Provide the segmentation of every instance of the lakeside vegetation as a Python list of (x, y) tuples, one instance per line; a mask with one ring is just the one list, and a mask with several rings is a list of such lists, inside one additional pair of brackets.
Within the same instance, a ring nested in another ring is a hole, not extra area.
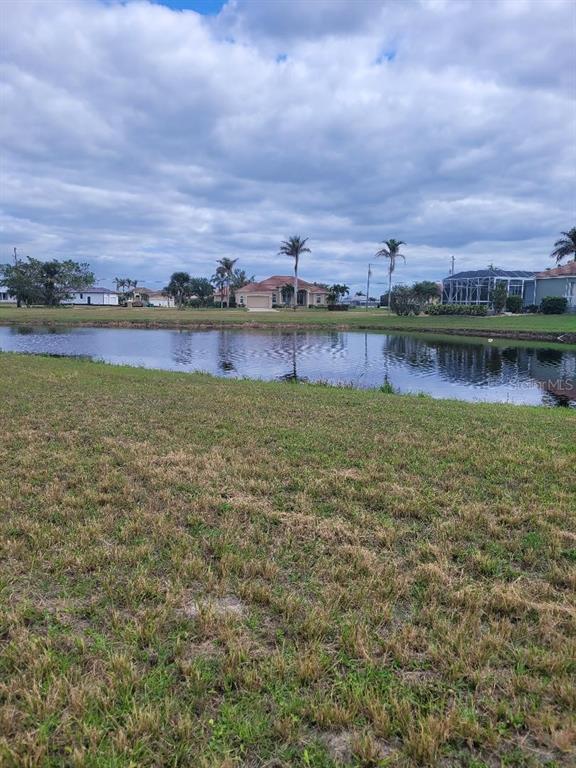
[(563, 410), (452, 402), (317, 386), (234, 381), (110, 366), (83, 361), (2, 354), (0, 358), (2, 546), (2, 658), (0, 669), (0, 762), (8, 766), (217, 766), (264, 765), (333, 768), (337, 766), (569, 766), (576, 748), (574, 641), (576, 606), (575, 446), (576, 414)]
[(354, 329), (361, 330), (393, 330), (447, 333), (505, 334), (511, 338), (533, 338), (554, 341), (558, 336), (569, 335), (567, 340), (576, 343), (576, 315), (506, 315), (486, 317), (451, 316), (415, 316), (401, 317), (390, 314), (385, 310), (352, 310), (346, 313), (332, 313), (321, 310), (278, 311), (253, 313), (243, 310), (189, 309), (103, 307), (67, 307), (49, 308), (43, 307), (21, 308), (0, 306), (0, 324), (54, 324), (100, 326), (105, 325), (116, 325), (184, 328), (234, 326), (259, 327), (290, 327)]

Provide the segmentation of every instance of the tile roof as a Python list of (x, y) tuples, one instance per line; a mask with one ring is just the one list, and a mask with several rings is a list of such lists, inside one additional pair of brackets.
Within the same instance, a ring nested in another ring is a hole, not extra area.
[[(248, 284), (237, 290), (237, 293), (253, 293), (262, 291), (266, 292), (279, 290), (285, 285), (294, 285), (294, 275), (275, 275), (258, 282)], [(311, 283), (298, 277), (298, 284), (299, 290), (304, 289), (312, 293), (326, 293), (327, 289), (317, 284)]]
[(537, 279), (557, 277), (576, 276), (576, 261), (572, 261), (567, 264), (554, 268), (548, 269), (535, 275)]

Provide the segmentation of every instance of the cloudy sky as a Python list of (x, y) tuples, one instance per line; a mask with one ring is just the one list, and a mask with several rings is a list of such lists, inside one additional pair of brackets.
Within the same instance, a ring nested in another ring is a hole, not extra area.
[(159, 287), (175, 269), (210, 276), (216, 259), (227, 255), (259, 278), (290, 272), (291, 264), (277, 255), (279, 241), (292, 233), (310, 237), (312, 252), (301, 264), (303, 278), (346, 282), (356, 289), (364, 284), (367, 264), (383, 238), (404, 239), (407, 262), (398, 267), (398, 280), (435, 279), (446, 275), (452, 254), (459, 269), (495, 265), (513, 268), (544, 268), (559, 232), (575, 225), (576, 155), (576, 4), (570, 0), (172, 0), (153, 2), (100, 0), (0, 0), (1, 129), (0, 186), (1, 219), (0, 262), (9, 260), (13, 247), (40, 258), (67, 257), (90, 261), (101, 285), (122, 274)]

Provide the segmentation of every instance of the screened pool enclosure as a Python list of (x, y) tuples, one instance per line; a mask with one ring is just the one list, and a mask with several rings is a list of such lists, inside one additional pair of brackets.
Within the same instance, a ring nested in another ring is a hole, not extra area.
[(522, 298), (524, 307), (534, 302), (534, 273), (520, 270), (510, 271), (497, 268), (489, 268), (481, 270), (461, 272), (447, 277), (443, 281), (442, 304), (479, 304), (492, 305), (494, 287), (500, 282), (504, 282), (509, 296), (516, 295)]

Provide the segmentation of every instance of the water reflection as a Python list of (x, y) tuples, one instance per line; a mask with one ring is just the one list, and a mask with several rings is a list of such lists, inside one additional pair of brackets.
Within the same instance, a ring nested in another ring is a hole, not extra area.
[(364, 387), (379, 387), (385, 380), (400, 392), (424, 392), (435, 397), (556, 405), (576, 406), (576, 348), (546, 348), (510, 343), (491, 343), (468, 340), (368, 332), (262, 331), (230, 329), (195, 331), (88, 328), (48, 329), (24, 326), (20, 328), (0, 327), (0, 350), (62, 355), (81, 355), (112, 362), (183, 371), (203, 371), (226, 377), (246, 377), (292, 381), (324, 381)]

